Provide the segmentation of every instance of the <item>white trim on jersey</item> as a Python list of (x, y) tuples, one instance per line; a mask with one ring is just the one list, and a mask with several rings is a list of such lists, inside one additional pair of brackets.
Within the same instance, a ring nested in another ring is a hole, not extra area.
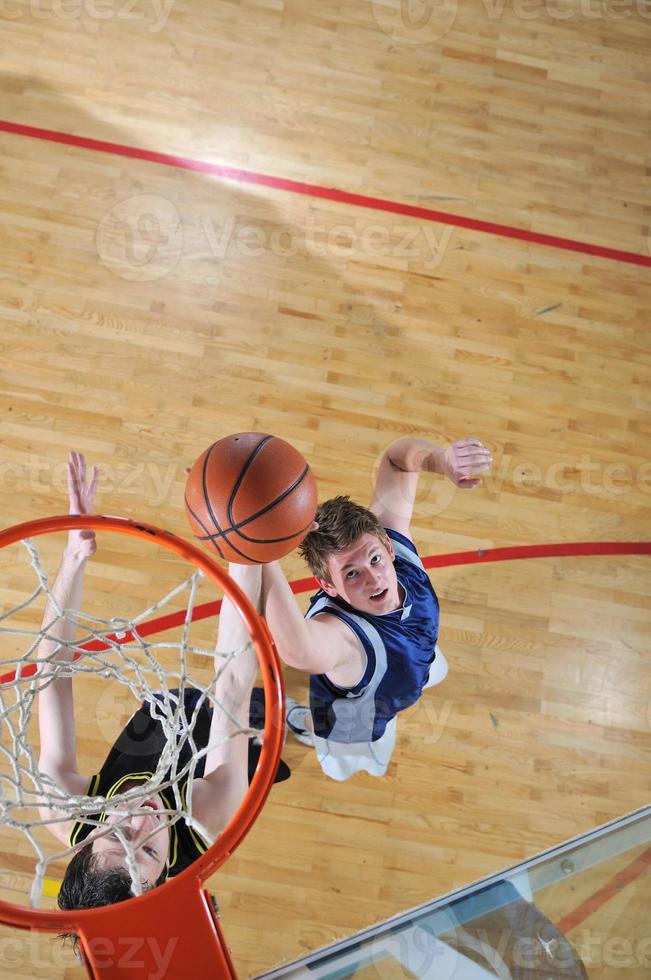
[(370, 741), (372, 738), (376, 715), (376, 691), (387, 670), (387, 654), (385, 644), (375, 627), (363, 618), (347, 610), (342, 610), (326, 596), (316, 602), (306, 615), (307, 620), (320, 612), (331, 611), (343, 622), (347, 622), (343, 616), (355, 623), (371, 645), (375, 656), (375, 668), (367, 686), (358, 694), (348, 693), (333, 701), (331, 709), (336, 720), (331, 729), (328, 741), (334, 741), (346, 744)]

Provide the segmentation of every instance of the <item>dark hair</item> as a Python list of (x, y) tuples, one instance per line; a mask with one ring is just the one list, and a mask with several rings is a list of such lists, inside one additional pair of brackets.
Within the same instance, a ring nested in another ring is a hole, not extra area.
[(330, 557), (353, 544), (365, 533), (374, 534), (386, 547), (388, 543), (386, 531), (373, 513), (368, 509), (350, 500), (349, 496), (338, 496), (319, 505), (314, 519), (320, 524), (317, 530), (309, 532), (302, 542), (299, 550), (314, 575), (321, 579), (331, 583), (331, 578), (328, 566)]
[[(58, 897), (58, 905), (61, 910), (88, 909), (116, 903), (133, 897), (131, 877), (127, 870), (122, 868), (108, 869), (104, 871), (97, 870), (91, 843), (88, 843), (73, 856), (64, 875)], [(77, 934), (62, 934), (59, 938), (72, 941), (73, 951), (78, 954), (79, 940)], [(168, 876), (167, 865), (152, 887), (156, 887), (165, 882)]]

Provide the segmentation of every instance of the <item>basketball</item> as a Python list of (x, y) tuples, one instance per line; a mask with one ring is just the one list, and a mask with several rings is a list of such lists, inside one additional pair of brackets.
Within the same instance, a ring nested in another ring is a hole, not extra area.
[(265, 563), (281, 558), (298, 546), (310, 529), (317, 507), (316, 483), (305, 458), (287, 442), (271, 435), (244, 431), (218, 440), (197, 459), (188, 474), (185, 490), (185, 509), (193, 533), (206, 548), (219, 558), (241, 564)]

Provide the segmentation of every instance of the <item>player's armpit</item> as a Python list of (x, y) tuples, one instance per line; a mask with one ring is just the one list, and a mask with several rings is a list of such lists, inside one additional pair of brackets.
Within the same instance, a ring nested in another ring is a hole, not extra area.
[(275, 562), (263, 567), (263, 611), (279, 655), (287, 665), (313, 674), (326, 673), (340, 665), (350, 655), (355, 639), (352, 635), (350, 641), (347, 636), (336, 628), (336, 624), (326, 623), (321, 620), (305, 620), (299, 608), (280, 565)]
[(306, 639), (304, 647), (290, 646), (284, 653), (278, 650), (281, 657), (288, 665), (312, 674), (329, 674), (346, 666), (352, 662), (354, 671), (356, 665), (361, 662), (364, 656), (361, 645), (352, 632), (343, 623), (331, 616), (323, 615), (304, 622)]

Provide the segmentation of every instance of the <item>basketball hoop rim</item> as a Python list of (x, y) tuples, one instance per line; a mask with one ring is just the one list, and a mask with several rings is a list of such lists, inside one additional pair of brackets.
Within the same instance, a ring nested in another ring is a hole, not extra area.
[[(136, 916), (144, 903), (160, 901), (161, 892), (165, 893), (165, 903), (169, 909), (175, 886), (181, 892), (191, 879), (196, 879), (198, 891), (206, 878), (220, 867), (241, 843), (257, 819), (273, 784), (284, 741), (284, 689), (281, 664), (268, 628), (243, 591), (211, 557), (183, 538), (148, 523), (120, 517), (101, 515), (60, 515), (33, 520), (15, 525), (0, 531), (0, 550), (25, 539), (53, 532), (80, 529), (111, 531), (152, 541), (194, 564), (232, 600), (239, 610), (250, 634), (261, 669), (266, 704), (264, 738), (257, 768), (245, 797), (232, 820), (209, 849), (183, 871), (160, 886), (129, 900)], [(106, 906), (89, 909), (58, 911), (33, 909), (0, 901), (0, 922), (18, 927), (57, 932), (78, 932), (80, 927), (106, 912)]]

